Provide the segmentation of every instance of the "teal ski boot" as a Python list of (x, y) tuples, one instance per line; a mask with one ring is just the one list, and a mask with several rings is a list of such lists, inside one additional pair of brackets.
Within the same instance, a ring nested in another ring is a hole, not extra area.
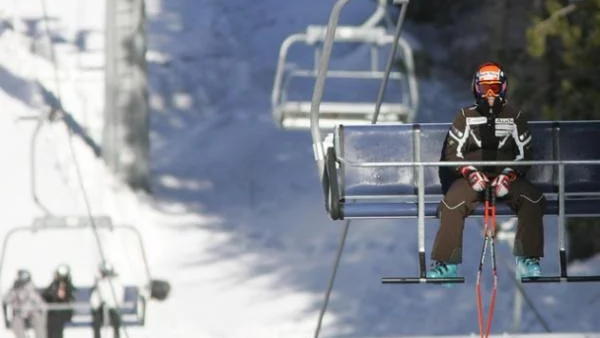
[[(431, 279), (440, 278), (453, 278), (458, 277), (458, 264), (448, 264), (441, 262), (436, 261), (432, 265), (431, 269), (426, 273), (426, 277)], [(453, 287), (452, 283), (443, 283), (442, 285), (446, 287)]]
[(517, 256), (516, 259), (516, 275), (517, 279), (531, 277), (539, 277), (541, 274), (540, 257), (529, 257)]

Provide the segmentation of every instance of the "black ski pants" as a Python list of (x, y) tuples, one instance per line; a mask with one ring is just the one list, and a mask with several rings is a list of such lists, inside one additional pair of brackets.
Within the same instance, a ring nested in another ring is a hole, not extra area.
[(47, 319), (47, 338), (63, 338), (64, 327), (70, 320), (71, 315), (63, 311), (49, 311)]
[[(104, 315), (105, 309), (102, 307), (92, 310), (93, 328), (94, 338), (101, 338), (101, 330), (103, 323), (104, 319)], [(113, 338), (120, 338), (120, 317), (116, 310), (112, 308), (106, 310), (108, 314), (110, 324), (113, 328), (114, 333)]]
[[(432, 260), (453, 264), (458, 264), (462, 262), (462, 254), (464, 223), (467, 216), (471, 214), (477, 204), (483, 201), (483, 193), (475, 192), (465, 178), (460, 178), (453, 182), (443, 199), (439, 207), (440, 225), (434, 241), (431, 256)], [(505, 202), (517, 216), (518, 220), (513, 255), (518, 256), (525, 256), (544, 257), (544, 240), (543, 217), (545, 209), (545, 198), (539, 189), (525, 178), (518, 178), (511, 182), (508, 195), (501, 199), (497, 199), (497, 203)]]

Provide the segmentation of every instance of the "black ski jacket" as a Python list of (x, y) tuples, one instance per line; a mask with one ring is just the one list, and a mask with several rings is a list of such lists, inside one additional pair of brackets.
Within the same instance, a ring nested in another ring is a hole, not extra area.
[[(48, 287), (42, 292), (42, 296), (47, 303), (70, 303), (75, 301), (75, 288), (70, 280), (64, 280), (54, 279)], [(74, 310), (70, 309), (64, 310), (53, 310), (49, 311), (49, 313), (59, 317), (64, 321), (70, 321), (73, 315)], [(61, 282), (65, 283), (66, 291), (66, 298), (58, 298), (58, 292), (59, 286)]]
[[(522, 112), (507, 104), (502, 104), (497, 113), (482, 113), (479, 105), (462, 108), (455, 118), (445, 139), (440, 159), (442, 161), (515, 161), (532, 159), (531, 135), (528, 126), (528, 117)], [(442, 191), (444, 195), (453, 181), (460, 176), (459, 167), (440, 167), (439, 171), (440, 181), (442, 185)], [(492, 178), (498, 175), (506, 167), (502, 166), (479, 166), (478, 169), (484, 172), (487, 176)], [(531, 166), (512, 166), (519, 176), (524, 176)]]

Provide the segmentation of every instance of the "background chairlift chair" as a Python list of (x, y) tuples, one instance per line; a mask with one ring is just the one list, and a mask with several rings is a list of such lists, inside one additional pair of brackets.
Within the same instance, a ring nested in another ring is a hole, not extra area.
[[(114, 225), (109, 217), (101, 216), (93, 218), (96, 229), (112, 232), (116, 230), (126, 231), (133, 235), (139, 246), (137, 250), (141, 256), (145, 275), (142, 279), (146, 282), (142, 285), (134, 284), (128, 284), (124, 279), (125, 293), (121, 310), (121, 319), (124, 326), (141, 326), (145, 325), (147, 302), (151, 299), (164, 300), (167, 296), (169, 291), (167, 282), (152, 279), (141, 234), (135, 227), (128, 225)], [(0, 282), (7, 273), (12, 275), (13, 271), (5, 271), (7, 247), (14, 235), (26, 233), (37, 234), (53, 231), (63, 232), (68, 231), (93, 231), (90, 217), (62, 217), (49, 216), (35, 219), (31, 227), (16, 227), (9, 230), (4, 237), (0, 259)], [(67, 323), (67, 327), (92, 327), (92, 321), (90, 303), (90, 298), (92, 291), (92, 285), (76, 285), (75, 303), (58, 305), (53, 303), (49, 308), (71, 308), (75, 310), (71, 322)], [(4, 321), (7, 328), (10, 327), (12, 310), (5, 304), (3, 304)], [(45, 285), (38, 285), (41, 276), (34, 276), (33, 280), (41, 293)], [(0, 285), (0, 291), (4, 292), (8, 290), (5, 286)], [(38, 256), (44, 260), (43, 252)], [(65, 245), (65, 243), (58, 243), (58, 245)], [(30, 250), (35, 252), (35, 247)], [(97, 250), (95, 247), (89, 250)], [(90, 263), (95, 267), (96, 263)], [(76, 269), (73, 274), (77, 274)]]
[[(317, 76), (317, 65), (327, 30), (327, 26), (309, 26), (305, 32), (289, 36), (282, 44), (280, 51), (271, 99), (273, 118), (279, 126), (285, 129), (301, 129), (306, 130), (310, 128), (311, 99), (302, 100), (289, 97), (294, 80), (309, 79), (313, 81)], [(360, 26), (339, 26), (334, 34), (334, 43), (367, 44), (371, 45), (370, 60), (370, 69), (358, 70), (328, 70), (326, 78), (366, 84), (383, 80), (384, 72), (379, 65), (379, 50), (394, 44), (394, 36), (387, 33), (383, 27), (375, 27), (374, 22), (379, 16), (375, 15)], [(396, 102), (384, 102), (380, 108), (379, 122), (413, 122), (418, 106), (418, 91), (412, 49), (404, 39), (400, 38), (398, 42), (399, 50), (399, 61), (403, 62), (403, 71), (392, 71), (389, 75), (389, 79), (400, 85), (400, 100)], [(375, 110), (374, 96), (373, 100), (361, 101), (344, 101), (334, 100), (321, 102), (319, 108), (320, 128), (328, 130), (338, 124), (364, 124), (370, 121)], [(290, 48), (299, 42), (315, 48), (315, 62), (311, 68), (303, 68), (299, 65), (292, 65), (287, 62)], [(382, 0), (377, 13), (387, 6), (386, 1)], [(350, 98), (356, 96), (357, 92), (351, 91), (345, 94)]]

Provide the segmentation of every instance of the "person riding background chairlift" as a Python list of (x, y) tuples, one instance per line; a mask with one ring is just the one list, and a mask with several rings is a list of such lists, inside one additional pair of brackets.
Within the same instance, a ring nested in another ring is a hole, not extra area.
[[(120, 309), (123, 305), (125, 290), (123, 285), (113, 267), (109, 262), (102, 262), (99, 267), (99, 276), (97, 276), (94, 288), (90, 300), (92, 310), (94, 338), (101, 338), (100, 331), (105, 319), (108, 319), (110, 324), (113, 328), (114, 338), (119, 338), (121, 323)], [(109, 318), (104, 318), (106, 314)]]
[(13, 286), (3, 299), (4, 310), (7, 311), (8, 305), (12, 311), (12, 317), (11, 326), (16, 338), (27, 338), (26, 332), (29, 324), (33, 328), (36, 338), (46, 338), (46, 304), (38, 292), (32, 280), (30, 272), (24, 269), (19, 269)]
[(50, 305), (50, 309), (48, 311), (47, 322), (48, 338), (62, 338), (65, 324), (71, 321), (74, 311), (72, 308), (60, 309), (51, 309), (52, 305), (67, 305), (75, 301), (75, 288), (71, 280), (70, 267), (63, 264), (58, 266), (55, 271), (53, 280), (47, 288), (43, 291), (42, 296), (46, 302)]

